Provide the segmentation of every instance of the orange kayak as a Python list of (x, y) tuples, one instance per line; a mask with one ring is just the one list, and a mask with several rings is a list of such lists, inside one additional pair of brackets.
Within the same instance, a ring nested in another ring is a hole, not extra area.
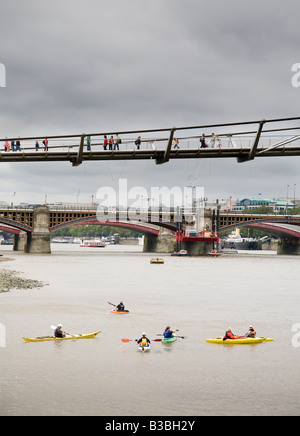
[(111, 309), (111, 312), (115, 314), (127, 314), (130, 312), (128, 310), (122, 311), (118, 311), (114, 309)]

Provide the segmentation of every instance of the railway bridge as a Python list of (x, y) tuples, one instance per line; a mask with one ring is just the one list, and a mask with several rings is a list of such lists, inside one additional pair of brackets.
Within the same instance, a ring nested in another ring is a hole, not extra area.
[[(87, 206), (84, 208), (77, 208), (71, 209), (42, 206), (38, 206), (33, 208), (7, 207), (0, 210), (0, 225), (2, 230), (5, 230), (14, 234), (14, 251), (24, 251), (28, 253), (51, 253), (50, 238), (51, 232), (70, 226), (81, 225), (105, 225), (125, 228), (137, 231), (145, 235), (144, 251), (157, 252), (174, 252), (175, 235), (177, 228), (177, 217), (175, 211), (166, 212), (159, 210), (158, 211), (148, 210), (143, 212), (117, 209), (107, 217), (97, 212), (96, 207)], [(210, 209), (203, 212), (203, 225), (209, 232), (212, 228), (212, 213)], [(194, 217), (187, 213), (182, 217), (183, 231), (186, 226), (194, 224)], [(209, 250), (212, 247), (205, 247), (205, 251)]]
[[(107, 219), (98, 214), (96, 208), (88, 205), (84, 208), (71, 209), (42, 206), (28, 208), (18, 207), (7, 207), (0, 209), (0, 228), (14, 234), (14, 250), (30, 253), (51, 253), (50, 236), (53, 231), (70, 226), (79, 225), (106, 225), (120, 227), (135, 230), (145, 235), (145, 243), (144, 250), (152, 252), (172, 252), (174, 248), (175, 235), (177, 228), (177, 221), (176, 212), (172, 211), (168, 212), (159, 211), (155, 212), (149, 210), (142, 212), (136, 211), (133, 217), (127, 210), (115, 209), (114, 214)], [(215, 230), (221, 233), (239, 227), (248, 227), (263, 230), (280, 238), (280, 242), (278, 250), (278, 254), (300, 254), (300, 216), (259, 215), (227, 212), (216, 214), (210, 209), (205, 209), (203, 219), (203, 228), (210, 232)], [(195, 221), (195, 215), (182, 215), (183, 232)], [(214, 222), (215, 217), (219, 217), (218, 222)], [(205, 246), (205, 253), (209, 248)]]

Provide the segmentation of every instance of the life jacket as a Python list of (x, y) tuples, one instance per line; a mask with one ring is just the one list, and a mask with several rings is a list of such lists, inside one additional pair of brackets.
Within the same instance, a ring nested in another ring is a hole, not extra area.
[(250, 329), (247, 335), (249, 337), (254, 337), (252, 338), (256, 337), (256, 331), (254, 329)]
[(144, 337), (143, 336), (141, 343), (140, 341), (140, 346), (143, 347), (147, 347), (148, 346), (148, 342), (146, 338)]
[(231, 333), (233, 332), (226, 331), (224, 338), (225, 339), (233, 339), (234, 337), (235, 336)]
[(63, 330), (56, 329), (54, 332), (54, 336), (57, 338), (63, 338), (64, 336), (63, 332), (61, 331)]

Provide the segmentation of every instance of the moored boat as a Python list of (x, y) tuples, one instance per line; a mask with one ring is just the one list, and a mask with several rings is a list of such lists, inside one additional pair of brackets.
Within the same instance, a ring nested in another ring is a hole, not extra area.
[(102, 241), (89, 240), (85, 240), (80, 246), (82, 249), (82, 247), (87, 248), (105, 248), (106, 246), (106, 244)]
[(238, 228), (229, 235), (221, 240), (221, 248), (224, 249), (246, 250), (261, 250), (262, 248), (262, 242), (259, 240), (252, 238), (241, 237), (240, 232)]
[(178, 252), (176, 252), (176, 251), (171, 254), (171, 256), (183, 257), (187, 257), (190, 256), (188, 252), (187, 251), (187, 250), (182, 249)]
[(208, 252), (208, 256), (213, 257), (219, 257), (223, 254), (215, 250), (210, 251), (212, 252)]

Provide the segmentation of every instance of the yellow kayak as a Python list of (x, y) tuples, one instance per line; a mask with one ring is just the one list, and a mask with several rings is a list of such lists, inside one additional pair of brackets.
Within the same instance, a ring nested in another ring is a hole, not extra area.
[(87, 334), (75, 335), (68, 335), (62, 338), (57, 338), (53, 336), (46, 336), (33, 338), (29, 338), (23, 337), (24, 341), (28, 343), (29, 342), (35, 342), (54, 341), (58, 341), (76, 339), (88, 339), (93, 338), (99, 334), (101, 332), (99, 331), (96, 332)]
[(243, 338), (231, 339), (227, 339), (223, 342), (223, 337), (218, 337), (214, 339), (206, 339), (207, 344), (208, 343), (221, 344), (225, 345), (240, 344), (238, 345), (245, 344), (256, 344), (268, 341), (273, 341), (273, 339), (271, 338), (264, 338), (260, 337), (254, 338)]
[(150, 260), (150, 263), (153, 264), (164, 264), (164, 260), (161, 258), (154, 258)]

